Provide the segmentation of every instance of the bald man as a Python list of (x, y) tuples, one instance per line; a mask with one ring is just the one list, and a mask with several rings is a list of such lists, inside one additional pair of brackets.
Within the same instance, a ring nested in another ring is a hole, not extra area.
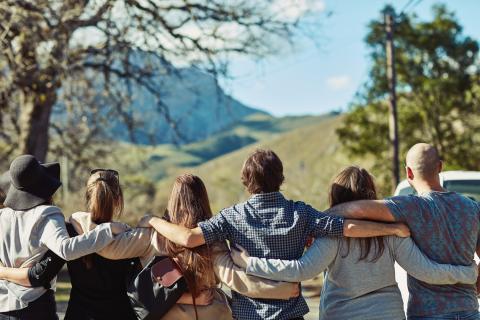
[[(358, 201), (339, 205), (326, 212), (330, 214), (342, 215), (348, 218), (404, 222), (410, 227), (412, 237), (416, 243), (428, 257), (440, 263), (445, 263), (457, 265), (472, 265), (475, 251), (480, 252), (480, 204), (460, 194), (444, 190), (441, 185), (439, 174), (442, 169), (442, 162), (436, 148), (426, 143), (420, 143), (413, 146), (408, 152), (406, 159), (406, 173), (408, 181), (413, 188), (417, 191), (417, 195), (400, 196), (378, 201)], [(410, 296), (407, 312), (408, 318), (414, 320), (425, 319), (480, 319), (476, 289), (475, 285), (430, 285), (408, 275), (408, 285)]]

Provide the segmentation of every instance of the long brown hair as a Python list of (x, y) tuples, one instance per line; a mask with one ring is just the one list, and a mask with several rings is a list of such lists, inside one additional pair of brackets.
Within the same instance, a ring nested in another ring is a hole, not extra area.
[[(176, 178), (169, 200), (167, 208), (166, 217), (173, 223), (184, 226), (188, 228), (196, 228), (199, 222), (206, 220), (212, 217), (212, 213), (206, 188), (201, 179), (197, 176), (190, 174), (183, 174)], [(182, 269), (191, 294), (195, 297), (199, 295), (202, 289), (210, 288), (215, 286), (216, 282), (210, 250), (206, 245), (191, 249), (182, 247), (170, 241), (164, 240), (165, 250), (168, 255), (177, 259)]]
[[(118, 218), (122, 213), (124, 208), (124, 201), (123, 194), (118, 175), (111, 171), (106, 170), (104, 171), (99, 171), (91, 175), (87, 182), (85, 197), (87, 210), (90, 214), (92, 222), (99, 224), (113, 221), (114, 216)], [(86, 264), (87, 268), (91, 268), (93, 263), (92, 255), (88, 255), (82, 258), (85, 264)]]
[[(350, 166), (341, 171), (334, 180), (331, 186), (329, 197), (330, 206), (334, 206), (341, 203), (359, 200), (376, 200), (377, 196), (375, 184), (373, 178), (366, 169), (355, 166)], [(373, 237), (371, 238), (359, 238), (360, 246), (360, 254), (359, 261), (367, 259), (373, 247), (375, 251), (369, 262), (375, 262), (382, 256), (385, 246), (383, 237)], [(350, 248), (350, 238), (346, 238), (347, 244), (347, 252), (341, 257), (345, 257), (349, 254)]]

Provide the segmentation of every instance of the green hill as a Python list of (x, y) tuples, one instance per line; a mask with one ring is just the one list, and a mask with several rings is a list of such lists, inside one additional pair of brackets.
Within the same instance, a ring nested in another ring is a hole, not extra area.
[(113, 165), (128, 176), (135, 175), (156, 182), (169, 176), (179, 168), (194, 167), (247, 146), (276, 136), (300, 127), (304, 127), (320, 121), (331, 116), (296, 116), (277, 118), (267, 114), (259, 113), (246, 117), (233, 126), (229, 127), (205, 140), (185, 145), (178, 146), (170, 144), (165, 144), (154, 146), (137, 145), (126, 143), (119, 143), (114, 154), (106, 161), (106, 165)]
[[(166, 199), (170, 190), (173, 179), (179, 172), (200, 170), (202, 177), (209, 174), (203, 167), (218, 166), (212, 176), (225, 182), (211, 185), (222, 189), (218, 197), (211, 197), (218, 203), (214, 207), (228, 204), (230, 199), (236, 199), (242, 195), (242, 190), (238, 183), (239, 172), (243, 157), (239, 160), (239, 164), (232, 166), (222, 159), (238, 154), (238, 150), (250, 150), (251, 146), (281, 138), (287, 133), (300, 128), (306, 128), (312, 125), (320, 124), (335, 117), (335, 115), (313, 116), (292, 116), (279, 118), (266, 114), (257, 113), (249, 116), (205, 140), (181, 146), (166, 144), (154, 146), (138, 145), (122, 142), (112, 142), (110, 147), (114, 152), (101, 157), (97, 157), (98, 161), (90, 166), (116, 168), (121, 174), (121, 181), (124, 188), (126, 207), (125, 220), (132, 222), (139, 216), (149, 211), (158, 212), (165, 204), (154, 199)], [(75, 211), (83, 207), (83, 191), (83, 189), (70, 195), (67, 201), (59, 198), (58, 203), (64, 207), (67, 213)], [(79, 186), (83, 186), (85, 177), (81, 175), (75, 183)], [(224, 172), (227, 178), (231, 171), (232, 183), (217, 173)], [(246, 152), (239, 151), (242, 155)]]
[[(165, 206), (172, 184), (174, 176), (183, 172), (190, 172), (198, 175), (203, 178), (207, 186), (213, 210), (217, 211), (236, 202), (244, 200), (248, 197), (240, 181), (240, 172), (243, 162), (250, 153), (257, 148), (269, 148), (274, 150), (283, 161), (286, 180), (283, 190), (287, 197), (307, 202), (319, 208), (325, 208), (327, 204), (328, 187), (332, 178), (344, 167), (352, 163), (343, 149), (336, 135), (335, 130), (342, 122), (342, 116), (317, 118), (315, 123), (266, 139), (205, 163), (197, 167), (179, 169), (171, 172), (172, 175), (161, 180), (157, 185), (157, 192), (155, 202), (156, 210), (162, 210)], [(370, 161), (365, 160), (355, 163), (369, 169), (371, 165)]]

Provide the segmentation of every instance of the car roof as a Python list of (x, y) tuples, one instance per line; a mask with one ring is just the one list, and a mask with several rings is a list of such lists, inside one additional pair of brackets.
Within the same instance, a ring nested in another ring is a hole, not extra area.
[(454, 180), (480, 180), (480, 171), (446, 171), (440, 173), (440, 176), (443, 181)]
[[(442, 182), (444, 181), (457, 180), (480, 180), (480, 171), (446, 171), (440, 173), (440, 177)], [(398, 185), (395, 191), (395, 194), (398, 194), (400, 190), (404, 189), (410, 186), (407, 180), (402, 180)]]

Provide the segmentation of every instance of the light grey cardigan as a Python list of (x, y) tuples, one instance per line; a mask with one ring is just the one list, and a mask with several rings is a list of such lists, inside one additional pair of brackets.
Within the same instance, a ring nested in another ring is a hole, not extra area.
[[(115, 239), (109, 223), (100, 225), (95, 229), (77, 237), (70, 238), (66, 229), (64, 217), (60, 209), (54, 206), (39, 206), (27, 211), (16, 211), (9, 208), (0, 209), (0, 262), (7, 267), (25, 267), (33, 264), (38, 261), (49, 249), (65, 260), (72, 260), (95, 252), (103, 248)], [(4, 312), (22, 309), (26, 307), (28, 303), (37, 299), (47, 290), (43, 288), (27, 288), (5, 281), (0, 281), (0, 312)], [(52, 282), (52, 288), (55, 288), (56, 278)]]
[(359, 240), (351, 239), (349, 253), (345, 258), (346, 240), (341, 238), (318, 238), (314, 243), (299, 260), (281, 260), (250, 257), (246, 273), (275, 280), (298, 282), (312, 278), (327, 269), (324, 285), (322, 290), (320, 306), (320, 319), (378, 320), (389, 319), (405, 319), (402, 298), (395, 279), (394, 265), (396, 261), (412, 276), (422, 281), (434, 284), (475, 283), (477, 278), (477, 269), (473, 262), (471, 266), (456, 266), (439, 264), (427, 258), (410, 238), (385, 237), (385, 250), (383, 254), (376, 262), (358, 261), (360, 254)]

